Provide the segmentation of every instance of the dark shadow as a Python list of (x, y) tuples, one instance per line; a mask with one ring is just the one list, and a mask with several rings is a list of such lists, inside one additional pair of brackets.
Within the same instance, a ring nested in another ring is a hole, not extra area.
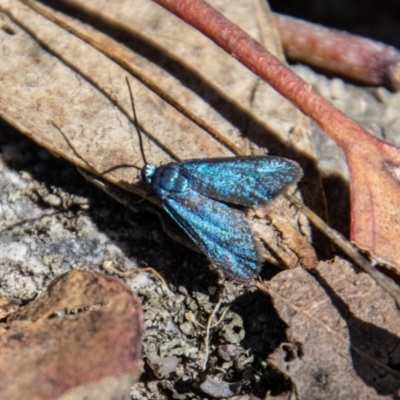
[(350, 352), (355, 370), (364, 383), (370, 387), (374, 388), (379, 395), (388, 396), (393, 396), (394, 399), (399, 399), (400, 397), (395, 394), (399, 393), (400, 385), (400, 364), (398, 355), (398, 350), (400, 346), (400, 338), (392, 333), (378, 326), (363, 321), (356, 317), (350, 310), (348, 306), (326, 281), (326, 280), (315, 272), (314, 276), (318, 282), (326, 292), (332, 303), (346, 323), (348, 328), (350, 345)]
[(343, 181), (342, 177), (333, 174), (328, 177), (323, 178), (322, 182), (326, 198), (329, 218), (329, 225), (347, 238), (349, 237), (350, 213), (350, 194), (348, 182)]
[(398, 31), (398, 22), (400, 18), (400, 3), (395, 1), (359, 0), (342, 1), (332, 0), (321, 2), (317, 0), (308, 0), (300, 2), (293, 0), (270, 0), (270, 4), (273, 11), (285, 14), (330, 27), (363, 36), (389, 44), (400, 48), (400, 36), (393, 33)]
[(254, 292), (248, 292), (234, 300), (230, 309), (242, 317), (246, 334), (245, 338), (240, 343), (243, 348), (251, 350), (251, 354), (254, 358), (253, 366), (256, 366), (257, 370), (262, 371), (258, 376), (259, 380), (253, 383), (252, 389), (254, 389), (253, 394), (262, 398), (266, 395), (265, 388), (269, 390), (271, 395), (276, 395), (291, 391), (291, 381), (269, 366), (263, 368), (261, 363), (266, 361), (267, 357), (278, 347), (280, 343), (287, 342), (286, 332), (287, 326), (280, 318), (275, 309), (270, 298), (259, 291)]

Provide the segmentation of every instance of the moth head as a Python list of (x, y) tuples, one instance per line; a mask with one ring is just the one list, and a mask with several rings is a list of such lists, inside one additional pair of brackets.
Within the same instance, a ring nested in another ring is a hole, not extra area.
[(141, 177), (143, 181), (147, 184), (151, 185), (152, 181), (152, 179), (156, 171), (156, 166), (152, 164), (148, 163), (147, 162), (143, 168), (142, 167), (141, 173)]

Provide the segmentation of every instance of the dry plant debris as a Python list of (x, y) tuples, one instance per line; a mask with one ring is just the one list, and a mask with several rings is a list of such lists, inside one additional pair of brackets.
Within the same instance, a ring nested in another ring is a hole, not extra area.
[[(7, 231), (1, 233), (2, 296), (30, 299), (58, 274), (77, 266), (100, 270), (106, 261), (124, 272), (135, 266), (131, 259), (143, 259), (160, 272), (175, 295), (170, 298), (145, 274), (124, 277), (131, 287), (139, 288), (145, 314), (144, 373), (131, 392), (134, 399), (199, 399), (240, 389), (243, 396), (276, 397), (296, 395), (302, 398), (330, 397), (338, 387), (343, 394), (356, 390), (376, 399), (399, 395), (396, 381), (398, 372), (398, 314), (392, 300), (367, 277), (341, 261), (317, 263), (332, 254), (325, 241), (285, 199), (278, 199), (272, 206), (247, 212), (265, 245), (265, 260), (291, 270), (278, 273), (271, 265), (264, 266), (263, 275), (276, 274), (271, 283), (270, 298), (255, 289), (225, 282), (225, 295), (221, 295), (221, 281), (201, 256), (167, 240), (154, 218), (126, 213), (89, 187), (65, 164), (58, 162), (56, 169), (49, 154), (13, 135), (1, 135), (1, 224)], [(302, 164), (306, 177), (299, 187), (305, 203), (326, 217), (325, 200), (319, 173), (320, 167), (332, 166), (342, 174), (333, 176), (345, 187), (344, 165), (325, 138), (290, 103), (203, 36), (150, 1), (143, 0), (111, 2), (92, 0), (57, 1), (58, 16), (141, 70), (156, 81), (161, 88), (224, 134), (244, 154), (273, 154), (294, 158)], [(125, 82), (126, 71), (97, 50), (15, 0), (0, 0), (0, 40), (4, 56), (0, 58), (0, 118), (51, 152), (88, 171), (97, 174), (117, 165), (127, 165), (101, 177), (138, 195), (146, 194), (132, 165), (140, 168), (143, 163), (131, 125), (129, 95)], [(224, 146), (136, 80), (132, 82), (140, 124), (148, 138), (145, 142), (147, 159), (157, 164), (171, 160), (233, 155)], [(381, 88), (371, 91), (326, 78), (300, 66), (295, 69), (311, 85), (377, 135), (385, 133), (395, 142), (399, 120), (400, 97)], [(229, 2), (215, 0), (210, 3), (280, 57), (281, 53), (267, 4), (262, 0)], [(230, 308), (219, 325), (211, 329), (208, 369), (202, 374), (202, 362), (206, 353), (203, 327), (218, 300)], [(327, 208), (346, 203), (346, 191), (338, 190)], [(36, 220), (11, 231), (8, 223), (19, 223), (23, 218)], [(346, 380), (333, 369), (339, 365), (354, 380)], [(52, 123), (56, 123), (74, 146), (73, 150)], [(332, 216), (345, 219), (348, 211), (345, 207)], [(295, 267), (315, 268), (316, 277)], [(383, 164), (385, 171), (397, 172), (392, 164)], [(317, 138), (318, 158), (310, 138)], [(199, 324), (186, 319), (190, 312)], [(60, 215), (44, 216), (56, 209)], [(59, 187), (68, 174), (68, 185)], [(376, 338), (388, 341), (381, 345)], [(384, 374), (376, 377), (380, 367)], [(379, 354), (370, 356), (375, 348)]]

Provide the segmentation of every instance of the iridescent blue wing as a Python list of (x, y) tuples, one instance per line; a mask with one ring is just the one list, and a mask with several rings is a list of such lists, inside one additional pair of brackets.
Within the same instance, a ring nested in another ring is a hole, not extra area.
[(220, 268), (230, 277), (239, 281), (247, 281), (257, 272), (259, 263), (256, 244), (248, 222), (240, 211), (206, 197), (188, 187), (184, 192), (170, 192), (161, 200), (164, 208), (210, 260), (213, 264)]
[(179, 163), (181, 172), (188, 180), (192, 188), (206, 196), (219, 201), (245, 206), (258, 205), (269, 201), (283, 190), (290, 184), (298, 181), (302, 175), (302, 171), (298, 164), (294, 161), (278, 157), (266, 156), (262, 157), (243, 157), (188, 160)]

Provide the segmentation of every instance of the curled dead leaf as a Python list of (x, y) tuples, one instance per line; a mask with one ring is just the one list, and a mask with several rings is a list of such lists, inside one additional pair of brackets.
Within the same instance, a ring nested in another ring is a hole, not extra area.
[(83, 399), (90, 394), (90, 398), (103, 399), (129, 399), (129, 387), (139, 377), (141, 366), (142, 311), (139, 300), (127, 285), (117, 279), (86, 271), (73, 270), (56, 278), (40, 296), (11, 315), (3, 325), (0, 346), (2, 356), (0, 361), (1, 397), (9, 399)]

